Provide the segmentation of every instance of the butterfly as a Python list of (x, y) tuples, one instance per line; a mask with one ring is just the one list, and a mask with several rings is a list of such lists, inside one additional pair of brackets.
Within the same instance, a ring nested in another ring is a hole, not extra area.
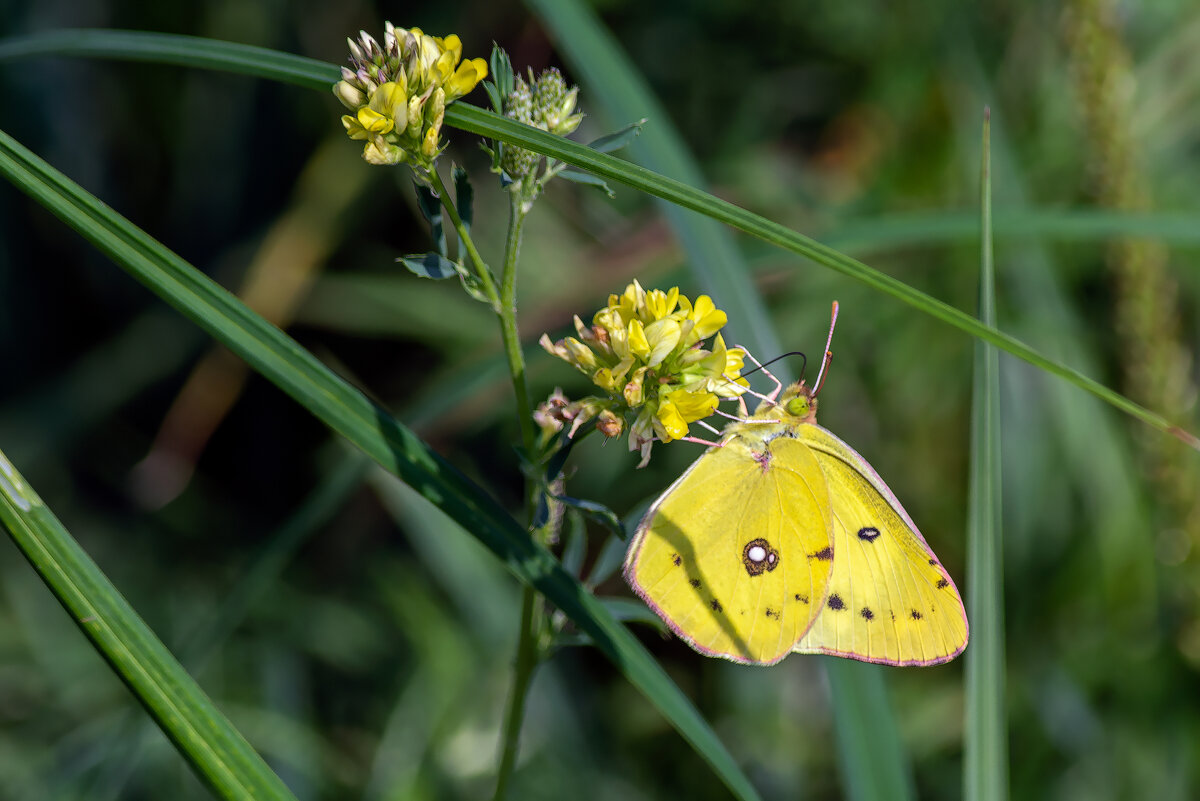
[(678, 636), (700, 653), (747, 664), (772, 665), (792, 652), (828, 654), (890, 665), (932, 665), (951, 660), (965, 649), (968, 637), (968, 620), (957, 588), (893, 493), (862, 456), (816, 422), (817, 401), (838, 309), (836, 301), (822, 368), (813, 389), (801, 382), (784, 389), (780, 381), (751, 417), (744, 414), (656, 500), (638, 526), (625, 560), (624, 575), (633, 589)]

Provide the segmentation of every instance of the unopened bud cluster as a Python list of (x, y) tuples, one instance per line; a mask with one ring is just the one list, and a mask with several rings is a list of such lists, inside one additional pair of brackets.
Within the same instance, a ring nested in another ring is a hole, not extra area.
[[(583, 113), (575, 111), (578, 93), (578, 86), (568, 89), (562, 74), (555, 68), (549, 68), (535, 79), (531, 70), (528, 82), (519, 75), (514, 77), (514, 88), (504, 100), (505, 116), (515, 120), (560, 136), (568, 135), (576, 130), (583, 118)], [(513, 180), (519, 180), (533, 171), (540, 158), (539, 154), (510, 145), (504, 145), (501, 167)]]

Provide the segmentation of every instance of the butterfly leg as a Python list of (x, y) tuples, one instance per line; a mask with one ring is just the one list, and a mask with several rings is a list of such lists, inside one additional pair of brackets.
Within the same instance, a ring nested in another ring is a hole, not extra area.
[(749, 389), (746, 392), (764, 401), (774, 403), (783, 387), (783, 383), (768, 370), (753, 355), (748, 349), (743, 346), (739, 346), (745, 353), (747, 358), (754, 363), (757, 369), (762, 371), (763, 375), (773, 382), (775, 386), (774, 390), (766, 396)]
[(724, 445), (720, 442), (709, 441), (696, 437), (690, 436), (690, 435), (679, 439), (679, 441), (688, 442), (713, 447), (721, 447)]

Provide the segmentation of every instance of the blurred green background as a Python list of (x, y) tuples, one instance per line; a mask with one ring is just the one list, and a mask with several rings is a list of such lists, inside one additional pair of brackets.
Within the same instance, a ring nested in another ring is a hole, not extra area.
[[(0, 445), (95, 559), (301, 799), (473, 798), (490, 794), (517, 627), (519, 586), (488, 554), (392, 478), (368, 466), (274, 387), (252, 374), (23, 195), (0, 190)], [(594, 6), (665, 105), (719, 195), (815, 237), (955, 306), (973, 310), (977, 291), (979, 134), (983, 106), (991, 105), (1000, 327), (1195, 430), (1200, 231), (1200, 15), (1190, 4), (1002, 3), (707, 3), (602, 1)], [(430, 246), (405, 171), (368, 168), (341, 129), (334, 97), (230, 75), (143, 64), (41, 58), (1, 68), (0, 127), (258, 309), (375, 398), (506, 503), (519, 507), (518, 432), (494, 320), (453, 282), (423, 282), (392, 261)], [(1200, 792), (1197, 456), (1022, 363), (1002, 359), (1006, 603), (1012, 792), (1016, 798), (1189, 798)], [(831, 299), (843, 306), (821, 420), (875, 464), (963, 589), (971, 340), (890, 299), (745, 237), (738, 239), (785, 347), (819, 352)], [(6, 540), (0, 554), (0, 799), (204, 798), (208, 795)], [(495, 39), (519, 68), (562, 65), (571, 42), (556, 42), (528, 9), (516, 3), (214, 2), (199, 4), (55, 1), (0, 5), (0, 35), (72, 27), (115, 27), (215, 37), (344, 63), (346, 36), (395, 24), (462, 36), (465, 56), (487, 56)], [(592, 649), (560, 650), (535, 678), (512, 798), (725, 798), (703, 762)], [(616, 199), (559, 181), (527, 222), (519, 298), (524, 339), (562, 335), (575, 312), (586, 316), (629, 282), (701, 293), (670, 230), (648, 199), (618, 186)], [(769, 671), (707, 659), (646, 629), (644, 640), (695, 701), (767, 799), (841, 797), (822, 658), (794, 656)], [(961, 796), (962, 659), (937, 668), (883, 670), (923, 799)], [(572, 458), (571, 493), (635, 514), (700, 453), (688, 443), (659, 448), (648, 470), (619, 445), (588, 440)], [(507, 202), (474, 141), (454, 131), (449, 156), (473, 172), (477, 238), (486, 258), (500, 260)], [(534, 347), (529, 358), (533, 395), (587, 393), (581, 378)], [(630, 122), (597, 114), (582, 86), (583, 142)], [(600, 594), (630, 595), (618, 576)]]

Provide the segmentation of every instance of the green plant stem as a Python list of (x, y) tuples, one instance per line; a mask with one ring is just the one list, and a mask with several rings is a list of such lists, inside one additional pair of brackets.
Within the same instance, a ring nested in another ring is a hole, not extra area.
[(523, 723), (526, 700), (535, 669), (540, 661), (537, 636), (542, 612), (540, 600), (533, 588), (526, 586), (522, 594), (522, 611), (513, 682), (510, 693), (503, 735), (503, 743), (494, 796), (494, 801), (502, 801), (506, 796), (508, 783), (516, 763), (521, 728)]
[[(537, 638), (542, 624), (542, 603), (534, 590), (527, 585), (522, 591), (522, 609), (517, 652), (504, 729), (494, 799), (500, 801), (505, 798), (508, 783), (516, 763), (526, 700), (535, 669), (541, 658)], [(517, 263), (524, 219), (527, 213), (521, 194), (513, 191), (510, 195), (510, 214), (501, 284), (499, 313), (508, 361), (518, 405), (522, 440), (527, 454), (532, 455), (536, 440), (526, 382), (525, 367), (516, 320), (516, 291)], [(530, 514), (534, 506), (536, 489), (526, 480)]]
[(522, 200), (516, 193), (510, 193), (510, 216), (502, 277), (499, 314), (501, 322), (503, 338), (517, 401), (522, 439), (527, 454), (532, 456), (536, 435), (531, 414), (532, 410), (526, 382), (526, 371), (516, 317), (516, 290), (517, 262), (524, 219), (527, 213), (522, 207)]
[(470, 235), (469, 230), (463, 222), (436, 169), (431, 169), (428, 174), (432, 186), (451, 220), (453, 226), (458, 235), (462, 247), (466, 250), (468, 258), (480, 281), (482, 290), (495, 310), (499, 313), (499, 298), (491, 271), (480, 255)]

